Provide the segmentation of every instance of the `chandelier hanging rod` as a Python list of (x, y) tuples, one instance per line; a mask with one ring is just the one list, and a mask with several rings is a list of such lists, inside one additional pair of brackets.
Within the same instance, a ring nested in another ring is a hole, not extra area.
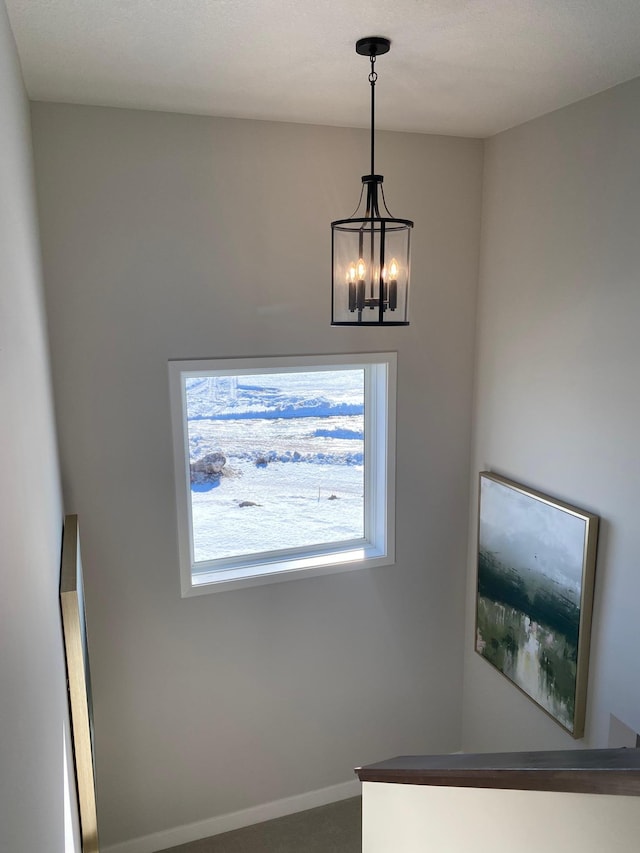
[(369, 56), (371, 69), (369, 76), (369, 80), (371, 88), (371, 138), (370, 142), (371, 152), (371, 175), (375, 174), (374, 160), (375, 148), (375, 84), (378, 76), (375, 70), (375, 63), (377, 55), (382, 55), (389, 52), (391, 43), (388, 38), (377, 36), (372, 36), (359, 39), (356, 43), (356, 52), (360, 55)]

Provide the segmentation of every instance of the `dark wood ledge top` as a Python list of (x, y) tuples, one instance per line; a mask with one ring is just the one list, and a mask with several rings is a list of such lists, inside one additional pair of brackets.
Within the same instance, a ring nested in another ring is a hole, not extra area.
[(453, 754), (422, 756), (401, 756), (355, 769), (361, 782), (381, 782), (401, 784), (445, 786), (608, 794), (640, 796), (640, 749), (610, 749), (468, 754)]

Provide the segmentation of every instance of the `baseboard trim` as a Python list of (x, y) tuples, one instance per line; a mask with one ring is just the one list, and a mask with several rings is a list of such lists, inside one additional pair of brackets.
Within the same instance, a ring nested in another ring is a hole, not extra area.
[(361, 783), (355, 779), (343, 783), (222, 815), (122, 842), (102, 848), (102, 853), (155, 853), (176, 846), (302, 811), (357, 796), (361, 793)]

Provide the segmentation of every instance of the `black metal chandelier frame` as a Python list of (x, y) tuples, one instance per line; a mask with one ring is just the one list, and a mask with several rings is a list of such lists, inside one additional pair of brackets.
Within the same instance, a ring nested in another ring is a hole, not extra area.
[[(371, 66), (369, 76), (371, 96), (370, 173), (362, 176), (362, 187), (359, 201), (352, 217), (332, 221), (332, 325), (369, 326), (392, 326), (408, 325), (408, 271), (410, 252), (410, 231), (413, 227), (413, 221), (393, 216), (387, 206), (382, 186), (383, 176), (375, 173), (375, 86), (378, 76), (375, 70), (376, 57), (388, 52), (391, 44), (389, 39), (377, 35), (359, 39), (356, 43), (356, 53), (369, 57)], [(369, 272), (368, 281), (355, 265), (356, 273), (341, 286), (347, 289), (347, 307), (349, 314), (355, 315), (355, 319), (336, 319), (336, 292), (342, 284), (336, 281), (336, 232), (353, 235), (357, 234), (358, 246), (358, 264), (368, 265)], [(398, 261), (390, 259), (390, 271), (387, 270), (387, 236), (401, 232), (406, 232), (405, 275), (402, 319), (389, 319), (387, 312), (395, 312), (398, 307)], [(355, 216), (361, 207), (366, 186), (366, 202), (363, 216)], [(365, 319), (369, 311), (375, 312), (372, 319)], [(382, 200), (382, 213), (380, 205), (380, 196)]]

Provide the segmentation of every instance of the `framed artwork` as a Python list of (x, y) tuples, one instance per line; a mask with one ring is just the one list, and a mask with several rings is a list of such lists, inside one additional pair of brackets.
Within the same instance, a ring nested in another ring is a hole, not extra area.
[(93, 721), (89, 664), (78, 526), (77, 515), (69, 515), (65, 518), (63, 538), (60, 586), (60, 599), (66, 662), (72, 737), (82, 845), (82, 853), (99, 853), (95, 791), (95, 781), (93, 751)]
[(480, 474), (475, 650), (513, 683), (575, 738), (584, 736), (586, 690), (598, 523), (597, 516), (488, 472)]

